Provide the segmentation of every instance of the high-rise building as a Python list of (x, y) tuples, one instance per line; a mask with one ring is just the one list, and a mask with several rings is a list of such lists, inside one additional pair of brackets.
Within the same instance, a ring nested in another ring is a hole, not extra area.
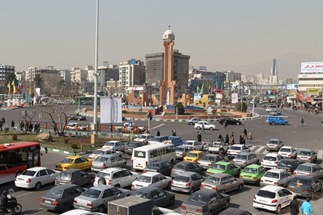
[(10, 73), (15, 73), (15, 66), (7, 65), (0, 64), (0, 83), (3, 83), (4, 84), (5, 79), (6, 75), (8, 75)]
[(144, 84), (145, 82), (145, 66), (143, 61), (132, 59), (126, 62), (121, 62), (119, 65), (119, 87), (125, 89), (131, 86), (140, 85)]
[(273, 59), (273, 61), (270, 74), (269, 83), (272, 84), (277, 84), (279, 83), (278, 76), (278, 71), (276, 59)]
[(60, 78), (60, 70), (56, 69), (52, 66), (49, 66), (45, 68), (35, 67), (30, 67), (26, 72), (26, 76), (25, 74), (26, 81), (34, 81), (36, 75), (40, 75), (44, 82), (44, 79), (46, 79), (50, 80), (52, 78)]

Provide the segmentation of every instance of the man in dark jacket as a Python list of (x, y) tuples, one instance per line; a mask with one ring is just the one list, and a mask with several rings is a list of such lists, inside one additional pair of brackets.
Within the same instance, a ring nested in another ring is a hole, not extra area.
[(296, 197), (295, 195), (293, 199), (290, 203), (290, 214), (293, 215), (298, 215), (299, 213), (299, 206), (298, 202), (296, 198)]

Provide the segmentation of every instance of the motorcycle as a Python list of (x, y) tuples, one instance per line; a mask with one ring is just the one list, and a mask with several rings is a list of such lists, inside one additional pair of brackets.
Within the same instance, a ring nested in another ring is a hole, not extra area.
[(18, 203), (16, 198), (14, 197), (10, 198), (12, 199), (8, 199), (7, 205), (6, 208), (3, 208), (3, 205), (1, 205), (1, 210), (2, 214), (12, 213), (10, 214), (17, 214), (21, 213), (22, 209), (22, 207), (20, 203)]

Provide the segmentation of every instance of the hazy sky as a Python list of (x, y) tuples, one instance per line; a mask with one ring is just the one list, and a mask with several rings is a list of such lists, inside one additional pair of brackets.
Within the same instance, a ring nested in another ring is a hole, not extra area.
[[(322, 26), (323, 16), (323, 0), (262, 0), (204, 0), (120, 0), (116, 1), (100, 0), (99, 66), (104, 61), (115, 64), (134, 58), (145, 61), (145, 54), (163, 52), (162, 35), (169, 24), (175, 35), (175, 48), (184, 54), (190, 55), (190, 66), (206, 65), (209, 69), (228, 70), (234, 68), (238, 71), (240, 66), (251, 65), (261, 62), (271, 62), (273, 58), (292, 52), (301, 55), (305, 54), (317, 59), (323, 59), (323, 30)], [(16, 65), (16, 71), (26, 70), (30, 66), (52, 66), (62, 69), (69, 69), (73, 67), (83, 67), (87, 65), (94, 65), (95, 21), (96, 0), (0, 0), (0, 64)], [(264, 72), (268, 72), (270, 68), (263, 68)]]

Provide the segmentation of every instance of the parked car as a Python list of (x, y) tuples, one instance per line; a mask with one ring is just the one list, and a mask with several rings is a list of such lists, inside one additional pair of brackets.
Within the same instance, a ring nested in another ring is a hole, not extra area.
[(298, 160), (294, 159), (283, 159), (278, 162), (277, 168), (286, 170), (287, 171), (292, 174), (297, 167), (301, 164)]
[(195, 191), (200, 189), (200, 186), (202, 182), (203, 178), (203, 176), (198, 173), (192, 172), (184, 172), (179, 175), (175, 176), (171, 183), (171, 189), (172, 191), (176, 191), (183, 192), (191, 194)]
[(214, 140), (211, 146), (209, 146), (208, 151), (211, 153), (218, 153), (223, 154), (227, 153), (228, 150), (230, 146), (229, 147), (229, 143), (225, 143), (225, 142), (220, 140), (216, 140), (215, 142)]
[(241, 125), (242, 123), (241, 121), (233, 118), (223, 118), (218, 121), (218, 122), (223, 125), (226, 120), (227, 125)]
[(74, 168), (75, 169), (80, 169), (84, 170), (86, 169), (90, 169), (92, 165), (92, 160), (90, 160), (84, 157), (80, 156), (69, 156), (63, 159), (63, 160), (56, 164), (55, 170), (61, 171)]
[(313, 176), (315, 178), (319, 179), (323, 178), (323, 169), (320, 165), (312, 163), (302, 163), (304, 164), (300, 164), (296, 169), (293, 174), (296, 175), (302, 175)]
[(187, 124), (190, 125), (195, 125), (195, 123), (199, 123), (197, 122), (201, 121), (201, 119), (194, 117), (192, 118), (188, 120), (187, 119)]
[(270, 169), (262, 176), (260, 182), (260, 186), (271, 185), (276, 185), (284, 187), (287, 187), (289, 183), (292, 179), (293, 177), (291, 174), (284, 170), (280, 169)]
[(184, 140), (183, 146), (188, 146), (190, 150), (196, 150), (201, 151), (203, 150), (203, 146), (201, 142), (194, 140), (186, 140), (185, 142)]
[(66, 130), (82, 131), (86, 131), (87, 130), (87, 126), (83, 125), (79, 124), (81, 123), (73, 122), (69, 122), (65, 127)]
[(96, 158), (92, 163), (92, 165), (91, 170), (97, 172), (110, 167), (121, 167), (125, 168), (127, 163), (127, 161), (121, 157), (120, 158), (119, 154), (111, 154), (109, 155), (102, 155)]
[(125, 144), (119, 141), (108, 141), (108, 142), (104, 144), (102, 148), (106, 149), (104, 148), (110, 149), (114, 151), (116, 151), (125, 152), (125, 148), (126, 148)]
[(283, 142), (279, 139), (270, 139), (269, 141), (268, 139), (267, 146), (267, 151), (277, 151), (277, 153), (280, 149), (280, 148), (284, 146)]
[(270, 112), (275, 109), (278, 109), (278, 106), (276, 105), (270, 105), (266, 107), (265, 110), (266, 112)]
[[(90, 213), (86, 210), (80, 209), (74, 209), (70, 210), (61, 214), (62, 215), (87, 215), (92, 214), (94, 213)], [(106, 213), (95, 212), (95, 215), (106, 215)]]
[(101, 148), (102, 149), (98, 149), (93, 152), (93, 153), (88, 156), (88, 158), (93, 160), (102, 155), (118, 154), (121, 158), (122, 156), (122, 152), (116, 152), (108, 148), (105, 149)]
[(227, 208), (227, 209), (223, 211), (218, 215), (251, 215), (253, 214), (248, 211), (240, 208)]
[(202, 151), (193, 150), (193, 151), (188, 152), (184, 158), (182, 159), (185, 161), (187, 161), (197, 163), (203, 156), (204, 155)]
[(266, 154), (262, 160), (261, 165), (266, 168), (277, 168), (278, 162), (283, 159), (285, 159), (282, 156), (276, 153), (269, 153), (267, 154)]
[(134, 139), (134, 141), (145, 142), (143, 143), (148, 143), (148, 141), (154, 139), (154, 135), (147, 133), (143, 133), (145, 134), (140, 134), (139, 136)]
[(200, 130), (204, 129), (203, 128), (203, 126), (205, 130), (215, 130), (216, 128), (217, 127), (213, 124), (211, 124), (206, 121), (200, 121), (196, 123), (195, 122), (194, 128)]
[(155, 202), (155, 205), (160, 207), (173, 206), (175, 202), (175, 194), (171, 192), (155, 187), (144, 187), (142, 188), (137, 190), (132, 194), (135, 196), (147, 199), (150, 199)]
[(297, 157), (297, 151), (294, 147), (290, 146), (284, 146), (280, 148), (278, 152), (278, 154), (280, 154), (283, 158), (296, 159)]
[(41, 186), (53, 183), (55, 182), (56, 175), (57, 173), (53, 170), (46, 167), (34, 167), (26, 170), (16, 177), (15, 182), (16, 187), (30, 189), (35, 188), (33, 189), (38, 190), (42, 187)]
[(275, 211), (278, 215), (281, 211), (281, 209), (288, 207), (296, 194), (283, 187), (272, 185), (268, 185), (266, 186), (261, 188), (253, 198), (253, 207), (257, 209), (259, 208), (264, 209), (271, 211)]
[(195, 163), (184, 161), (183, 161), (176, 164), (175, 165), (172, 169), (171, 172), (171, 177), (175, 177), (176, 175), (180, 175), (181, 173), (186, 171), (195, 172), (202, 174), (203, 174), (204, 170), (203, 168)]
[(295, 176), (288, 185), (288, 189), (293, 192), (297, 194), (298, 196), (314, 198), (315, 193), (318, 192), (322, 191), (322, 181), (312, 176), (298, 175), (299, 176)]
[(315, 163), (317, 160), (317, 154), (314, 150), (310, 149), (301, 149), (298, 154), (297, 156), (297, 160), (301, 162), (306, 162)]
[(227, 152), (227, 155), (231, 157), (235, 157), (238, 154), (244, 152), (250, 152), (250, 150), (246, 145), (242, 144), (235, 144), (231, 146), (230, 146)]
[(126, 144), (125, 153), (130, 154), (128, 155), (132, 155), (132, 152), (134, 148), (140, 147), (146, 145), (146, 143), (138, 141), (131, 141), (133, 142), (128, 142), (130, 143)]
[(94, 181), (94, 175), (79, 169), (67, 169), (57, 174), (55, 181), (55, 185), (70, 184), (75, 184), (81, 186), (87, 185), (88, 184), (92, 185)]
[(53, 211), (57, 211), (64, 212), (74, 208), (73, 205), (74, 198), (82, 194), (85, 190), (85, 189), (78, 185), (72, 184), (62, 184), (64, 185), (60, 185), (52, 187), (46, 194), (41, 196), (40, 201), (40, 206), (46, 209)]
[(86, 117), (79, 114), (75, 114), (77, 115), (73, 115), (69, 117), (69, 120), (73, 120), (84, 121), (86, 120)]
[(175, 150), (176, 154), (176, 158), (180, 160), (182, 160), (187, 154), (190, 150), (189, 146), (185, 146), (181, 145), (183, 146), (177, 146)]
[(244, 182), (242, 179), (236, 178), (233, 176), (228, 174), (222, 173), (216, 173), (218, 174), (214, 174), (207, 177), (203, 183), (202, 181), (201, 188), (208, 189), (215, 191), (216, 191), (223, 193), (227, 193), (235, 190), (239, 190), (242, 191), (244, 186)]
[(176, 147), (182, 145), (184, 141), (180, 138), (182, 137), (176, 136), (168, 136), (166, 141), (165, 139), (163, 142), (163, 143), (168, 144), (172, 144)]
[(157, 172), (161, 173), (166, 176), (170, 176), (172, 167), (173, 167), (171, 163), (168, 161), (152, 161), (154, 162), (150, 162), (147, 167), (142, 171), (145, 172), (149, 172), (147, 171), (153, 172)]
[(233, 160), (232, 161), (236, 166), (240, 166), (242, 168), (246, 167), (247, 165), (254, 164), (259, 164), (260, 162), (259, 158), (257, 158), (256, 154), (249, 152), (242, 152), (238, 154), (237, 154)]
[(207, 169), (211, 167), (213, 163), (220, 161), (224, 158), (223, 157), (219, 155), (215, 154), (208, 154), (204, 155), (200, 160), (198, 160), (197, 164), (204, 168), (205, 169)]
[(277, 116), (281, 115), (281, 114), (280, 110), (276, 109), (272, 109), (269, 114), (272, 116)]
[(136, 190), (141, 188), (143, 187), (147, 187), (151, 186), (161, 188), (170, 188), (172, 179), (171, 177), (165, 176), (163, 174), (156, 172), (146, 172), (137, 177), (137, 178), (132, 184), (131, 188), (132, 190)]
[(264, 175), (266, 171), (264, 167), (260, 165), (254, 164), (252, 164), (245, 167), (240, 174), (240, 178), (244, 180), (245, 183), (250, 183), (258, 185), (260, 184), (260, 180), (263, 175)]
[(180, 208), (181, 213), (184, 214), (216, 214), (216, 212), (220, 211), (220, 210), (228, 208), (230, 203), (230, 196), (225, 194), (222, 194), (218, 192), (214, 192), (213, 190), (203, 189), (193, 193), (187, 200), (183, 202)]
[(79, 209), (84, 209), (88, 211), (95, 212), (93, 211), (103, 212), (107, 213), (107, 203), (110, 201), (122, 198), (131, 195), (131, 191), (126, 189), (116, 188), (112, 186), (102, 185), (98, 185), (100, 186), (92, 187), (90, 188), (80, 195), (79, 196), (74, 198), (74, 202), (73, 204), (74, 208)]
[(207, 169), (206, 173), (207, 175), (211, 175), (217, 173), (225, 173), (229, 174), (233, 176), (238, 176), (240, 173), (241, 169), (240, 167), (235, 165), (230, 162), (221, 161), (217, 161), (219, 162), (214, 163), (211, 168)]
[(96, 174), (93, 186), (104, 185), (108, 185), (113, 186), (118, 188), (122, 187), (122, 188), (131, 186), (132, 182), (136, 180), (136, 179), (139, 175), (138, 173), (129, 171), (129, 170), (122, 168), (108, 168), (102, 170)]

